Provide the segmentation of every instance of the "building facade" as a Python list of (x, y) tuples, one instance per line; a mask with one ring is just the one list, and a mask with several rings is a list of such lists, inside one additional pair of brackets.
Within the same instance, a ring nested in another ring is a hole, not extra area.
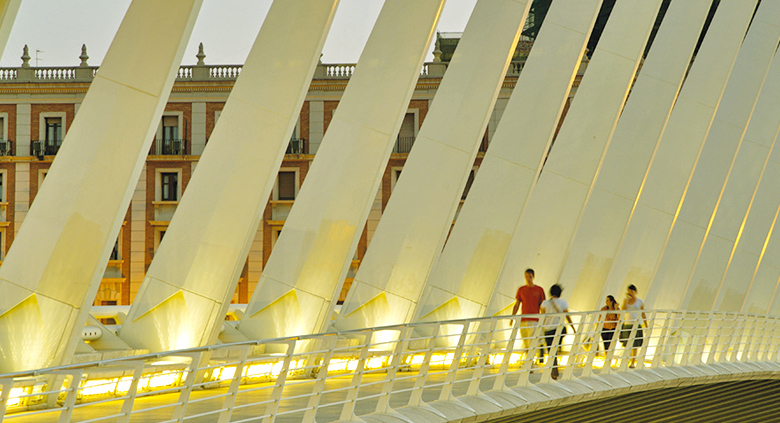
[[(205, 148), (235, 81), (241, 70), (241, 65), (206, 65), (201, 45), (197, 65), (180, 68), (140, 178), (136, 187), (94, 303), (98, 305), (127, 305), (132, 303), (170, 221)], [(82, 47), (81, 64), (74, 67), (31, 67), (26, 48), (18, 68), (0, 68), (0, 261), (4, 258), (29, 209), (98, 69), (89, 65), (86, 47)], [(235, 304), (248, 302), (314, 158), (354, 68), (354, 64), (320, 64), (316, 70), (272, 192), (232, 300)], [(340, 297), (343, 300), (401, 171), (447, 67), (447, 62), (441, 60), (441, 50), (437, 48), (434, 62), (425, 64), (410, 103)], [(479, 166), (521, 70), (531, 43), (522, 41), (508, 71), (475, 161), (469, 185)], [(569, 98), (573, 97), (585, 67), (585, 61), (574, 82)], [(440, 35), (437, 45), (451, 43), (452, 34)]]

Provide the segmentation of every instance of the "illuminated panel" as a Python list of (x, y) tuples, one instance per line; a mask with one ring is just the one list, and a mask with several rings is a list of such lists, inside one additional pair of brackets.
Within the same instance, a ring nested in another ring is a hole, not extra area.
[[(763, 247), (780, 200), (775, 186), (770, 193), (766, 192), (767, 187), (758, 186), (760, 180), (762, 185), (773, 185), (778, 179), (778, 168), (769, 155), (773, 151), (780, 122), (780, 116), (777, 112), (780, 102), (780, 56), (775, 55), (752, 117), (724, 188), (718, 209), (703, 247), (697, 267), (691, 280), (696, 281), (700, 279), (699, 275), (709, 266), (719, 268), (728, 263), (713, 309), (720, 311), (741, 311)], [(775, 280), (768, 287), (762, 280), (755, 288), (767, 298), (775, 287)], [(732, 256), (723, 254), (724, 250)], [(761, 313), (766, 311), (765, 305)], [(720, 265), (714, 266), (715, 261)]]
[[(755, 7), (756, 1), (727, 0), (720, 3), (683, 86), (643, 182), (640, 193), (623, 234), (602, 292), (606, 294), (621, 295), (628, 284), (636, 285), (642, 299), (646, 295), (651, 279), (679, 201), (682, 196), (700, 148), (709, 130), (738, 52)], [(647, 301), (648, 308), (652, 301)]]
[[(477, 152), (526, 18), (530, 2), (510, 0), (491, 0), (477, 3), (443, 79), (390, 198), (353, 282), (335, 325), (339, 330), (408, 323), (431, 267), (448, 233)], [(381, 292), (389, 305), (387, 312), (375, 299)]]
[(661, 2), (653, 0), (640, 2), (617, 2), (613, 10), (549, 155), (535, 188), (528, 198), (526, 207), (516, 227), (496, 289), (486, 312), (490, 315), (503, 312), (514, 304), (514, 296), (526, 268), (533, 267), (541, 284), (548, 285), (557, 278), (566, 247), (599, 166), (604, 151), (613, 133), (644, 50)]
[(99, 72), (95, 77), (51, 167), (0, 270), (0, 349), (2, 356), (0, 371), (7, 372), (57, 365), (69, 360), (75, 349), (120, 227), (173, 83), (202, 0), (135, 0), (131, 4), (107, 53)]
[(291, 2), (277, 1), (272, 5), (207, 145), (173, 219), (155, 255), (119, 335), (134, 347), (160, 351), (197, 347), (215, 342), (248, 252), (254, 234), (260, 221), (326, 38), (338, 1), (304, 0)]
[[(736, 239), (740, 223), (744, 217), (744, 205), (740, 216), (730, 216), (727, 211), (723, 218), (734, 218), (734, 224), (720, 225), (710, 233), (712, 220), (718, 211), (718, 202), (722, 200), (733, 202), (728, 207), (738, 207), (739, 199), (720, 197), (754, 109), (780, 38), (780, 26), (775, 25), (780, 15), (780, 1), (761, 2), (744, 40), (708, 135), (700, 151), (678, 212), (672, 223), (668, 237), (649, 291), (648, 304), (658, 308), (682, 308), (696, 310), (710, 310), (713, 306), (733, 245), (722, 237), (727, 236)], [(755, 187), (740, 186), (741, 181), (752, 178), (750, 174), (738, 175), (736, 171), (732, 173), (736, 187), (747, 192), (748, 198)], [(742, 154), (751, 162), (758, 153), (748, 144)], [(753, 163), (748, 163), (742, 169), (754, 168), (753, 181), (764, 160)], [(702, 251), (702, 242), (710, 234), (707, 252)]]
[(348, 84), (302, 187), (240, 323), (239, 330), (251, 338), (260, 339), (320, 332), (327, 322), (327, 313), (344, 279), (408, 105), (445, 0), (399, 0), (385, 3), (353, 74)]
[(553, 2), (536, 39), (477, 174), (441, 255), (431, 272), (416, 311), (415, 321), (443, 320), (482, 316), (486, 308), (509, 244), (511, 235), (524, 207), (527, 196), (534, 186), (548, 148), (585, 49), (601, 0), (558, 0)]
[(564, 284), (575, 283), (568, 295), (572, 309), (584, 310), (598, 308), (603, 301), (602, 289), (620, 240), (654, 151), (665, 129), (682, 84), (690, 65), (690, 61), (711, 4), (709, 0), (688, 2), (673, 2), (668, 9), (631, 93), (604, 158), (599, 173), (582, 211), (559, 281)]

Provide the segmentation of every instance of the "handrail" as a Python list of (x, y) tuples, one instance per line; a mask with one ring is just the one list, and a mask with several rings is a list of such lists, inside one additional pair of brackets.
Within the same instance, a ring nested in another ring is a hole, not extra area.
[[(45, 411), (77, 420), (80, 412), (89, 413), (90, 407), (104, 406), (107, 400), (120, 401), (125, 418), (154, 410), (170, 412), (170, 418), (185, 421), (196, 413), (219, 415), (220, 422), (251, 417), (272, 419), (284, 415), (306, 422), (337, 420), (356, 415), (391, 412), (397, 407), (422, 406), (428, 401), (475, 396), (485, 391), (509, 389), (554, 382), (555, 376), (549, 355), (542, 365), (533, 362), (548, 340), (552, 351), (560, 348), (559, 381), (653, 368), (708, 365), (716, 363), (777, 363), (780, 358), (780, 318), (742, 313), (662, 310), (646, 310), (648, 327), (630, 326), (622, 312), (608, 350), (597, 356), (605, 315), (613, 311), (571, 312), (576, 332), (564, 334), (561, 326), (543, 317), (529, 338), (522, 339), (520, 316), (499, 316), (436, 322), (423, 322), (374, 328), (217, 345), (92, 362), (0, 375), (1, 398), (7, 398), (6, 420)], [(159, 392), (180, 393), (164, 405), (139, 399)], [(190, 415), (183, 414), (188, 401), (199, 402)], [(190, 400), (189, 391), (198, 388), (198, 398)], [(546, 338), (542, 331), (551, 328), (556, 331)], [(524, 350), (527, 339), (531, 350)], [(215, 408), (203, 408), (206, 402)], [(636, 370), (629, 365), (635, 360)], [(296, 389), (283, 389), (294, 384)]]

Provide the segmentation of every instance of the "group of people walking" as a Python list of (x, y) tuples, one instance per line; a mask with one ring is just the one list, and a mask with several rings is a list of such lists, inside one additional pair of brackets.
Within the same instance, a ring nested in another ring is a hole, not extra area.
[[(557, 314), (568, 313), (568, 303), (560, 298), (562, 291), (562, 287), (556, 283), (549, 288), (550, 299), (546, 298), (544, 291), (540, 286), (534, 284), (535, 274), (534, 270), (529, 268), (525, 272), (525, 285), (520, 286), (516, 295), (516, 301), (513, 308), (513, 314), (521, 311), (520, 331), (524, 350), (530, 351), (535, 328), (539, 323), (539, 317), (533, 316), (540, 314)], [(629, 367), (634, 368), (636, 364), (637, 349), (642, 346), (644, 336), (642, 328), (647, 325), (643, 301), (637, 297), (637, 288), (633, 285), (628, 285), (625, 299), (620, 305), (611, 294), (606, 297), (606, 305), (600, 309), (604, 311), (625, 311), (625, 317), (618, 333), (618, 338), (625, 348), (631, 338), (632, 330), (634, 333)], [(577, 332), (570, 316), (565, 316), (567, 324), (559, 330), (561, 316), (544, 317), (542, 328), (546, 347), (538, 353), (542, 362), (545, 349), (548, 356), (553, 358), (551, 377), (556, 380), (559, 376), (557, 357), (557, 350), (550, 351), (553, 345), (560, 345), (562, 337), (567, 333), (566, 326), (571, 326), (573, 333)], [(620, 320), (620, 313), (605, 313), (600, 335), (604, 346), (605, 355), (611, 345)]]

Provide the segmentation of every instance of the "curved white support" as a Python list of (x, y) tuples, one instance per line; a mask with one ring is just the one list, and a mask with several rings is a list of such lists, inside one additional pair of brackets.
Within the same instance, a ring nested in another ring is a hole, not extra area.
[(415, 313), (415, 321), (426, 321), (483, 316), (508, 247), (510, 239), (529, 194), (533, 189), (580, 63), (592, 28), (601, 5), (601, 0), (555, 0), (549, 10), (488, 149), (439, 259), (432, 270)]
[(536, 186), (516, 227), (491, 303), (488, 307), (487, 314), (503, 313), (513, 305), (517, 287), (521, 283), (526, 268), (534, 268), (540, 285), (547, 285), (556, 280), (563, 260), (563, 255), (599, 167), (604, 152), (614, 131), (658, 12), (661, 2), (654, 0), (639, 2), (616, 2), (579, 88), (548, 157)]
[(666, 13), (623, 111), (590, 193), (582, 209), (581, 216), (573, 234), (559, 280), (562, 284), (575, 285), (563, 295), (569, 298), (572, 309), (584, 310), (598, 308), (603, 301), (602, 294), (605, 280), (617, 248), (653, 154), (666, 127), (691, 62), (691, 58), (712, 2), (707, 0), (672, 3)]
[(201, 4), (201, 0), (133, 0), (120, 27), (66, 137), (0, 270), (0, 373), (67, 363), (74, 352), (114, 243), (155, 132)]
[(215, 342), (259, 222), (268, 199), (333, 18), (338, 0), (297, 0), (292, 2), (278, 1), (273, 3), (200, 160), (184, 195), (149, 268), (119, 336), (134, 347), (162, 351), (210, 345)]
[[(761, 2), (744, 39), (707, 137), (702, 146), (687, 185), (684, 196), (680, 198), (671, 226), (662, 228), (669, 233), (648, 292), (648, 306), (658, 305), (696, 310), (712, 310), (734, 242), (720, 242), (725, 232), (731, 232), (734, 240), (744, 214), (735, 218), (734, 229), (730, 231), (714, 222), (725, 184), (748, 125), (780, 39), (780, 0)], [(709, 249), (703, 250), (703, 239), (709, 239)], [(750, 166), (759, 168), (763, 160)]]
[(482, 0), (477, 3), (460, 40), (413, 147), (405, 163), (402, 174), (395, 186), (334, 326), (340, 330), (346, 329), (382, 326), (409, 322), (431, 268), (445, 241), (494, 105), (519, 38), (531, 2), (511, 0)]
[(602, 293), (616, 295), (622, 293), (628, 284), (636, 285), (641, 295), (649, 295), (648, 288), (671, 222), (702, 143), (706, 138), (744, 36), (755, 8), (755, 1), (725, 0), (720, 3), (678, 97), (662, 138), (659, 142), (641, 186), (639, 197), (633, 200), (631, 215), (623, 231), (611, 266)]
[(417, 80), (445, 0), (397, 0), (385, 3), (353, 74), (344, 93), (293, 207), (240, 323), (238, 329), (252, 340), (313, 333), (323, 330), (334, 298), (343, 281), (358, 241)]
[(17, 14), (21, 4), (21, 0), (0, 0), (0, 55), (2, 54), (5, 48)]

